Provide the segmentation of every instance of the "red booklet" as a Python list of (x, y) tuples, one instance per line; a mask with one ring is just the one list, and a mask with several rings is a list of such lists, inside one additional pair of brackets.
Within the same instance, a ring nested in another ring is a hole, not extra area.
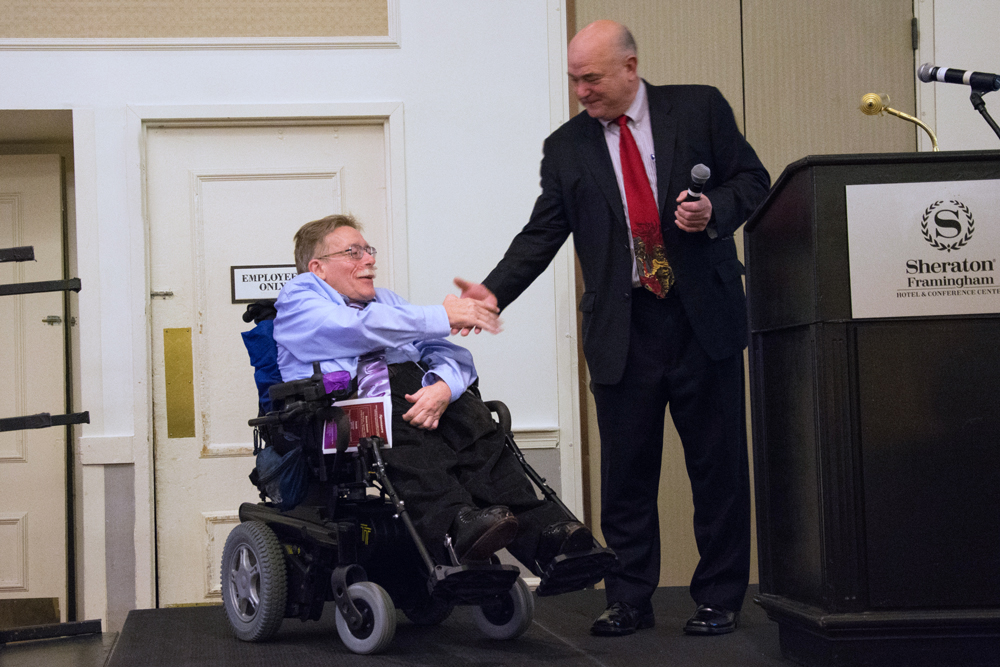
[[(391, 423), (391, 399), (389, 395), (338, 401), (334, 405), (344, 410), (350, 422), (349, 451), (356, 450), (361, 438), (367, 437), (378, 436), (386, 442), (383, 448), (390, 448), (392, 444)], [(324, 427), (323, 453), (336, 453), (337, 427), (335, 422), (328, 421)]]

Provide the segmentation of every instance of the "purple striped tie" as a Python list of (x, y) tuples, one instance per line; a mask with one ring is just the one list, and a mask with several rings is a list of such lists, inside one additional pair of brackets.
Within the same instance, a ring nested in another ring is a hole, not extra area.
[[(385, 349), (381, 349), (364, 354), (359, 358), (357, 370), (358, 386), (358, 397), (363, 397), (387, 395), (390, 389)], [(348, 299), (347, 303), (351, 307), (362, 311), (367, 305), (367, 302), (359, 302)]]

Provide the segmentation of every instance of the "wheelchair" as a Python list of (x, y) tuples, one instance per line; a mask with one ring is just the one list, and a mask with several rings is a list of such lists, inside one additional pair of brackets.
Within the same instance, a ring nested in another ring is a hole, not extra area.
[[(349, 447), (350, 422), (337, 402), (351, 395), (350, 378), (340, 384), (322, 375), (317, 362), (312, 377), (291, 382), (267, 384), (275, 376), (268, 316), (273, 317), (273, 309), (259, 303), (250, 305), (243, 319), (257, 321), (258, 329), (244, 334), (261, 397), (259, 416), (247, 422), (254, 428), (254, 449), (259, 461), (250, 478), (260, 491), (260, 503), (243, 503), (239, 509), (240, 524), (231, 531), (223, 551), (221, 570), (223, 605), (234, 635), (243, 641), (258, 642), (274, 638), (284, 618), (318, 621), (327, 602), (334, 601), (338, 635), (349, 650), (363, 655), (383, 651), (395, 636), (397, 608), (415, 625), (436, 625), (447, 619), (456, 605), (472, 606), (476, 626), (489, 638), (500, 640), (516, 639), (532, 625), (535, 601), (517, 566), (501, 564), (494, 554), (489, 561), (460, 563), (447, 538), (445, 544), (451, 563), (436, 563), (417, 532), (386, 474), (378, 437), (362, 437), (356, 447)], [(595, 585), (617, 557), (595, 542), (591, 553), (601, 565), (599, 573), (591, 566), (574, 571), (573, 562), (555, 558), (551, 566), (563, 565), (558, 581), (543, 581), (536, 591), (541, 597)], [(505, 442), (541, 494), (572, 515), (543, 478), (528, 464), (511, 436), (510, 412), (501, 402), (486, 402), (506, 435)], [(263, 361), (252, 351), (248, 333), (259, 333), (267, 353)], [(262, 471), (261, 454), (267, 451), (278, 465)], [(336, 431), (334, 447), (329, 434)]]

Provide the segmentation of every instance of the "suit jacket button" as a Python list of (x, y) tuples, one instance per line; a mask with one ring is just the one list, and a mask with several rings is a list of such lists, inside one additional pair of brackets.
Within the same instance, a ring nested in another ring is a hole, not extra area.
[(627, 292), (625, 294), (624, 292), (623, 298), (627, 300), (630, 298), (630, 294), (631, 293)]

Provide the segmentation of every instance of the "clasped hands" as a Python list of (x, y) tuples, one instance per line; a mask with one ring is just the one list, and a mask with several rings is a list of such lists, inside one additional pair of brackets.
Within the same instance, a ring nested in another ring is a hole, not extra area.
[[(472, 294), (467, 294), (464, 288), (461, 298), (450, 294), (444, 298), (443, 305), (446, 311), (453, 335), (459, 333), (465, 336), (471, 331), (478, 333), (483, 330), (496, 334), (502, 330), (502, 323), (499, 317), (499, 310), (496, 299), (485, 287), (479, 285), (488, 295), (488, 299)], [(456, 278), (456, 285), (461, 280)]]

